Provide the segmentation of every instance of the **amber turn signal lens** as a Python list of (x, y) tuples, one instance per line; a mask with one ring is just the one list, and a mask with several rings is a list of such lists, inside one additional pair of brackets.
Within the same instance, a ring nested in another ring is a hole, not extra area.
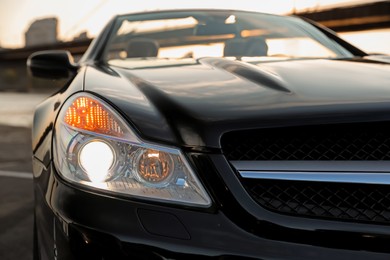
[(68, 108), (65, 114), (64, 122), (70, 126), (89, 131), (102, 134), (107, 134), (112, 136), (123, 137), (123, 131), (117, 121), (106, 108), (97, 101), (89, 97), (79, 97), (73, 101), (73, 103)]
[(54, 164), (58, 172), (65, 180), (85, 186), (99, 192), (110, 194), (110, 196), (123, 195), (141, 199), (193, 206), (210, 207), (211, 200), (182, 152), (179, 148), (144, 141), (139, 138), (126, 120), (116, 110), (103, 100), (98, 97), (88, 93), (83, 92), (74, 95), (64, 103), (59, 114), (55, 127), (53, 150)]

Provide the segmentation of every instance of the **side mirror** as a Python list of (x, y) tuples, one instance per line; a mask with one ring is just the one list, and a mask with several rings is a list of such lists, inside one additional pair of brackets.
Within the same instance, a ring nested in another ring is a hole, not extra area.
[(66, 78), (73, 74), (77, 71), (79, 67), (73, 62), (73, 58), (69, 51), (57, 50), (50, 51), (44, 51), (36, 52), (30, 55), (27, 61), (27, 66), (33, 76), (38, 77), (50, 79), (55, 79)]

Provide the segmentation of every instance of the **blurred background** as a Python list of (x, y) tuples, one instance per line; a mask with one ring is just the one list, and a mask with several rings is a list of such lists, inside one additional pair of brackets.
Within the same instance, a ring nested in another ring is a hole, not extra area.
[(100, 32), (105, 24), (116, 14), (153, 10), (193, 8), (217, 8), (246, 10), (270, 13), (304, 16), (320, 23), (337, 32), (340, 36), (368, 53), (390, 55), (390, 0), (256, 0), (238, 0), (234, 1), (218, 0), (198, 0), (194, 1), (156, 0), (129, 1), (117, 0), (68, 0), (64, 1), (42, 0), (0, 0), (0, 7), (0, 259), (32, 259), (33, 192), (32, 188), (30, 131), (34, 109), (37, 104), (59, 89), (63, 82), (47, 81), (29, 78), (26, 69), (26, 60), (29, 55), (37, 51), (51, 49), (69, 50), (77, 60), (81, 57), (94, 37)]
[(25, 62), (28, 56), (35, 51), (50, 49), (67, 49), (73, 54), (76, 60), (84, 53), (92, 39), (100, 32), (105, 24), (116, 14), (141, 11), (183, 8), (219, 8), (249, 10), (269, 13), (295, 15), (307, 17), (324, 25), (339, 33), (340, 36), (368, 53), (390, 54), (390, 0), (280, 0), (272, 1), (260, 0), (256, 1), (250, 0), (231, 1), (217, 0), (199, 0), (195, 1), (155, 0), (132, 1), (114, 0), (71, 0), (63, 1), (41, 0), (0, 0), (0, 91), (44, 92), (53, 90), (53, 86), (44, 87), (40, 89), (33, 88), (33, 82), (26, 77)]
[[(71, 0), (63, 1), (41, 0), (0, 0), (0, 91), (44, 92), (48, 89), (33, 89), (33, 82), (26, 77), (25, 62), (28, 56), (35, 51), (50, 49), (67, 49), (73, 54), (76, 60), (84, 53), (91, 41), (102, 29), (105, 24), (116, 14), (149, 10), (156, 10), (182, 8), (219, 8), (248, 10), (279, 14), (297, 15), (307, 17), (324, 25), (339, 33), (340, 36), (368, 53), (390, 54), (390, 0), (282, 0), (270, 1), (262, 0), (258, 1), (248, 0), (233, 1), (215, 0), (180, 1), (168, 0), (163, 1), (159, 0), (128, 1), (116, 0)], [(50, 86), (48, 91), (52, 90), (54, 86)]]

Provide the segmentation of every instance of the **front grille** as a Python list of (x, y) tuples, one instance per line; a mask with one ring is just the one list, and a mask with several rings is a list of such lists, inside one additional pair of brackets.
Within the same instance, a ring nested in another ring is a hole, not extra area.
[(294, 127), (271, 129), (267, 129), (244, 131), (227, 133), (222, 137), (221, 142), (222, 149), (224, 154), (228, 160), (348, 160), (390, 160), (390, 123), (371, 123), (369, 124), (348, 124), (316, 126)]
[(390, 220), (390, 190), (388, 186), (384, 185), (348, 184), (332, 183), (322, 183), (270, 180), (263, 180), (245, 179), (241, 182), (252, 198), (261, 206), (271, 211), (296, 216), (301, 216), (359, 222), (364, 222), (389, 224)]
[[(390, 123), (381, 123), (342, 124), (332, 125), (289, 127), (241, 131), (228, 133), (222, 136), (221, 141), (222, 150), (226, 158), (230, 161), (269, 161), (275, 161), (275, 167), (279, 161), (310, 161), (315, 164), (315, 161), (349, 161), (352, 165), (354, 161), (383, 161), (390, 160)], [(250, 179), (240, 178), (243, 185), (250, 196), (262, 207), (274, 212), (296, 216), (347, 221), (390, 224), (390, 185), (359, 184), (289, 180)], [(328, 170), (319, 168), (318, 171), (324, 171)]]

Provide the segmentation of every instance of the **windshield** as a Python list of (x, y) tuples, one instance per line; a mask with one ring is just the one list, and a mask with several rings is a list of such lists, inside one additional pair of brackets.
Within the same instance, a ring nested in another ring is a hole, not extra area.
[(245, 60), (268, 61), (307, 58), (340, 58), (352, 56), (348, 51), (327, 37), (313, 26), (296, 17), (286, 17), (256, 13), (233, 11), (178, 11), (174, 12), (160, 12), (120, 16), (117, 20), (114, 32), (112, 33), (105, 50), (104, 55), (105, 61), (111, 64), (130, 67), (149, 66), (151, 61), (160, 65), (173, 60), (177, 63), (186, 63), (204, 57), (230, 57), (234, 59)]

